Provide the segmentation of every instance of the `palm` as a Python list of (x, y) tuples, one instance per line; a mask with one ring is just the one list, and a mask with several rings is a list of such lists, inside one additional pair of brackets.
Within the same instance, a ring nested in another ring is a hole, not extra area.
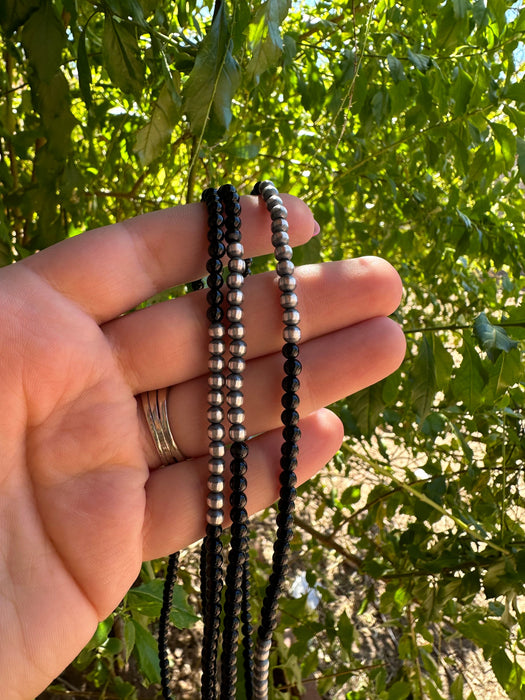
[[(1, 462), (0, 480), (9, 482), (8, 500), (4, 501), (4, 517), (8, 516), (13, 540), (8, 549), (8, 570), (18, 569), (27, 572), (11, 591), (12, 613), (10, 628), (22, 634), (41, 628), (43, 614), (54, 622), (47, 630), (49, 639), (39, 639), (39, 648), (45, 652), (54, 636), (65, 628), (74, 610), (74, 624), (69, 631), (81, 647), (90, 637), (98, 620), (106, 616), (117, 604), (136, 575), (142, 559), (142, 530), (148, 469), (139, 437), (136, 404), (131, 390), (121, 374), (103, 332), (90, 317), (39, 279), (27, 278), (24, 285), (25, 298), (1, 299), (0, 327), (8, 330), (15, 311), (19, 326), (27, 330), (31, 343), (20, 333), (6, 339), (0, 371), (0, 382), (6, 400), (2, 425), (4, 452), (15, 459)], [(70, 661), (71, 645), (63, 644), (63, 657), (57, 659), (56, 673)], [(39, 649), (26, 648), (25, 658), (39, 666)], [(20, 379), (25, 390), (21, 396)]]
[[(0, 482), (0, 632), (7, 643), (0, 644), (0, 671), (7, 700), (28, 700), (42, 690), (74, 657), (131, 586), (143, 560), (166, 555), (202, 537), (206, 503), (202, 496), (207, 476), (206, 397), (207, 330), (205, 322), (206, 294), (194, 294), (123, 317), (122, 313), (156, 292), (202, 275), (206, 251), (204, 208), (196, 204), (153, 214), (69, 240), (19, 264), (0, 270), (0, 386), (2, 391)], [(403, 356), (404, 342), (398, 327), (385, 317), (399, 304), (400, 286), (396, 273), (382, 261), (366, 260), (317, 266), (296, 273), (303, 296), (302, 436), (298, 476), (303, 482), (335, 453), (342, 437), (340, 420), (320, 407), (381, 378), (396, 368)], [(247, 281), (246, 324), (249, 351), (245, 375), (247, 430), (257, 437), (250, 442), (250, 482), (247, 501), (254, 512), (277, 498), (280, 445), (280, 321), (271, 297), (277, 296), (272, 274), (257, 276)], [(160, 463), (135, 397), (143, 391), (171, 385), (169, 411), (182, 452), (193, 460), (156, 470)], [(268, 215), (256, 198), (243, 198), (246, 255), (269, 252)], [(296, 244), (308, 240), (313, 227), (309, 209), (293, 198), (286, 200)], [(194, 248), (183, 247), (188, 231), (201, 232)]]

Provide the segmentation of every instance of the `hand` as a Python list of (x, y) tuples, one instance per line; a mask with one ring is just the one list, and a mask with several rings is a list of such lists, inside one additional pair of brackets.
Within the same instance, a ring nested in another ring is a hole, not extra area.
[[(88, 642), (98, 623), (114, 609), (135, 579), (142, 561), (177, 551), (204, 535), (207, 468), (206, 377), (207, 349), (206, 292), (199, 292), (129, 314), (121, 315), (158, 291), (204, 276), (206, 257), (206, 213), (203, 205), (197, 204), (156, 212), (72, 238), (16, 264), (0, 269), (0, 385), (1, 389), (0, 456), (0, 674), (4, 699), (27, 700), (42, 691)], [(310, 266), (296, 270), (302, 331), (301, 430), (298, 481), (307, 480), (334, 455), (343, 437), (339, 418), (321, 407), (382, 378), (399, 366), (404, 354), (403, 333), (387, 316), (398, 306), (401, 292), (399, 277), (387, 263), (374, 258)], [(245, 374), (246, 428), (259, 436), (250, 442), (248, 504), (253, 513), (277, 499), (280, 444), (281, 312), (273, 273), (250, 277), (246, 283), (245, 321), (249, 363)], [(171, 385), (169, 411), (173, 433), (183, 453), (193, 460), (162, 469), (137, 398), (142, 391)], [(256, 197), (243, 198), (243, 240), (247, 257), (271, 252), (268, 213)], [(286, 197), (293, 244), (306, 243), (315, 229), (311, 213), (302, 202)]]

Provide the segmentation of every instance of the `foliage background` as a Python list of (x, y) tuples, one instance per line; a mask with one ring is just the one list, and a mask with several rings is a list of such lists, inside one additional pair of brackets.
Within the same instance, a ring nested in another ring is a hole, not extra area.
[[(314, 682), (320, 695), (354, 700), (420, 698), (482, 699), (453, 655), (454, 643), (468, 641), (482, 652), (502, 689), (512, 699), (525, 697), (523, 473), (524, 391), (521, 368), (525, 322), (522, 285), (524, 271), (525, 87), (523, 76), (525, 13), (522, 3), (493, 0), (324, 1), (244, 0), (212, 3), (192, 0), (3, 0), (0, 9), (2, 63), (0, 67), (0, 261), (6, 265), (70, 235), (147, 211), (197, 199), (205, 186), (230, 180), (247, 192), (256, 178), (271, 176), (279, 188), (306, 199), (322, 227), (322, 237), (297, 251), (297, 262), (306, 263), (362, 254), (381, 254), (400, 270), (406, 287), (406, 300), (397, 315), (409, 340), (405, 364), (394, 376), (337, 404), (348, 436), (338, 457), (308, 487), (309, 509), (298, 517), (296, 570), (305, 572), (305, 595), (283, 601), (283, 618), (276, 636), (274, 698), (295, 697)], [(165, 561), (144, 564), (140, 580), (73, 665), (85, 684), (83, 697), (155, 698), (158, 678), (154, 636)], [(389, 659), (377, 648), (364, 663), (362, 624), (367, 615), (393, 640)], [(196, 588), (191, 570), (183, 577), (172, 621), (185, 628), (197, 619), (185, 600)], [(348, 586), (341, 591), (328, 571), (341, 572)], [(258, 559), (256, 582), (262, 587), (266, 564)], [(129, 664), (135, 664), (143, 680), (129, 680)], [(67, 682), (58, 678), (53, 692), (66, 693)]]

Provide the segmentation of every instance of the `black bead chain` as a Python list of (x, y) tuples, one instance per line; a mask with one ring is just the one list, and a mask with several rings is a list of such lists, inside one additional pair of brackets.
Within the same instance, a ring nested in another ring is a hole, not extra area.
[(269, 658), (273, 631), (277, 625), (277, 610), (279, 598), (288, 566), (291, 539), (293, 535), (292, 527), (296, 493), (295, 487), (298, 446), (300, 431), (297, 426), (299, 415), (296, 409), (299, 403), (298, 395), (299, 381), (297, 377), (301, 370), (301, 364), (298, 359), (300, 334), (299, 324), (300, 318), (297, 310), (296, 281), (293, 276), (292, 249), (289, 245), (287, 211), (272, 181), (263, 181), (255, 186), (253, 193), (262, 196), (270, 213), (272, 221), (272, 236), (283, 311), (283, 337), (285, 341), (282, 351), (284, 358), (284, 376), (282, 386), (284, 393), (282, 399), (283, 411), (281, 415), (283, 443), (281, 449), (280, 499), (278, 503), (277, 532), (273, 550), (272, 571), (262, 605), (260, 625), (258, 629), (255, 656), (253, 697), (257, 700), (266, 700), (268, 696)]
[[(246, 266), (241, 238), (240, 199), (233, 185), (223, 185), (218, 192), (223, 202), (225, 219), (225, 240), (227, 248), (229, 274), (227, 278), (228, 294), (227, 318), (230, 324), (227, 331), (230, 338), (230, 358), (228, 362), (229, 373), (226, 378), (228, 411), (231, 462), (230, 497), (231, 536), (226, 577), (221, 665), (221, 700), (233, 700), (236, 696), (237, 672), (237, 656), (243, 599), (244, 565), (248, 557), (249, 538), (245, 491), (247, 484), (246, 478), (248, 447), (244, 441), (246, 437), (244, 418), (243, 374), (245, 367), (246, 344), (244, 340), (243, 311), (243, 285)], [(245, 607), (250, 603), (245, 599)]]
[(208, 249), (209, 259), (207, 264), (208, 306), (207, 316), (210, 323), (209, 330), (210, 337), (208, 366), (209, 370), (208, 416), (209, 458), (208, 463), (209, 473), (208, 484), (206, 536), (203, 541), (204, 579), (201, 585), (204, 627), (202, 658), (202, 699), (215, 700), (217, 681), (217, 656), (221, 611), (221, 594), (223, 585), (222, 526), (224, 519), (223, 507), (225, 438), (223, 403), (225, 349), (222, 302), (223, 296), (222, 258), (225, 252), (223, 225), (222, 204), (216, 189), (210, 188), (203, 192), (202, 199), (208, 209)]

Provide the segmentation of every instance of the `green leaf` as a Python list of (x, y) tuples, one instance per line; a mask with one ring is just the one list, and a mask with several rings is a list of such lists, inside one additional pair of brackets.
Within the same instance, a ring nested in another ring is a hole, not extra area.
[(339, 638), (342, 646), (349, 654), (351, 653), (355, 630), (354, 626), (344, 610), (339, 619), (337, 631), (337, 635)]
[(179, 118), (181, 111), (181, 99), (174, 103), (170, 87), (165, 83), (162, 88), (157, 101), (154, 106), (150, 120), (137, 134), (134, 150), (138, 157), (143, 168), (163, 154), (164, 150), (170, 139), (173, 129)]
[(105, 17), (103, 37), (103, 48), (104, 64), (112, 83), (125, 93), (132, 93), (136, 98), (140, 97), (144, 82), (144, 63), (140, 54), (137, 38), (133, 26), (115, 20), (110, 14), (106, 13)]
[(50, 81), (58, 70), (61, 63), (62, 51), (65, 45), (66, 38), (64, 26), (50, 1), (46, 1), (37, 11), (33, 12), (25, 24), (22, 33), (22, 43), (34, 70), (41, 81)]
[(457, 117), (463, 115), (467, 110), (470, 100), (472, 90), (474, 83), (472, 79), (462, 68), (459, 69), (451, 90), (451, 94), (455, 103), (453, 115)]
[[(369, 436), (374, 432), (381, 412), (385, 406), (380, 385), (376, 384), (358, 392), (349, 398), (348, 403), (348, 408), (355, 422), (360, 434)], [(347, 429), (352, 426), (348, 425)]]
[(436, 371), (434, 355), (432, 347), (432, 340), (429, 341), (427, 334), (424, 334), (419, 347), (419, 351), (412, 370), (412, 390), (411, 394), (412, 402), (421, 422), (422, 422), (432, 408), (435, 394), (438, 388), (436, 378)]
[(510, 338), (504, 328), (497, 326), (491, 324), (485, 313), (481, 313), (476, 319), (473, 326), (474, 334), (480, 343), (482, 348), (487, 354), (491, 361), (494, 363), (501, 352), (509, 352), (518, 346), (518, 343)]
[(452, 387), (453, 393), (456, 399), (464, 404), (467, 411), (473, 412), (480, 406), (483, 401), (483, 391), (486, 381), (480, 356), (470, 337), (465, 333), (463, 337), (462, 356), (462, 360), (459, 367), (456, 371)]
[(232, 120), (231, 103), (240, 81), (240, 69), (231, 52), (231, 42), (229, 22), (225, 3), (221, 3), (210, 29), (201, 45), (192, 70), (185, 86), (183, 108), (189, 119), (192, 133), (199, 136), (206, 133), (209, 143), (220, 139), (228, 129)]
[(135, 630), (135, 626), (132, 619), (128, 618), (124, 620), (124, 633), (125, 655), (126, 664), (135, 645), (136, 634)]
[(144, 678), (151, 683), (160, 683), (160, 668), (158, 658), (158, 650), (157, 643), (152, 634), (135, 620), (132, 620), (135, 630), (135, 644), (133, 650), (133, 655), (137, 658), (141, 672)]
[[(126, 597), (126, 602), (129, 608), (151, 618), (158, 618), (160, 614), (163, 600), (163, 594), (164, 582), (158, 578), (147, 583), (137, 587), (130, 589)], [(176, 584), (173, 591), (172, 606), (170, 617), (170, 621), (177, 627), (181, 629), (192, 626), (199, 618), (192, 610), (187, 601), (187, 596), (182, 586)]]
[(498, 681), (503, 688), (506, 687), (512, 672), (512, 662), (508, 657), (504, 649), (498, 649), (491, 658), (491, 666)]
[(425, 73), (432, 67), (433, 63), (431, 58), (423, 54), (415, 53), (408, 49), (407, 57), (410, 61), (417, 69), (423, 73)]
[(405, 681), (397, 681), (389, 688), (388, 693), (388, 700), (404, 700), (410, 696), (412, 687), (411, 684)]
[(499, 355), (489, 371), (489, 380), (488, 385), (494, 401), (505, 392), (507, 388), (519, 382), (522, 377), (521, 358), (519, 350), (516, 348), (507, 352), (503, 352)]
[(404, 70), (403, 63), (397, 58), (391, 54), (388, 54), (387, 61), (390, 73), (395, 84), (407, 79), (406, 78), (406, 75)]
[(517, 136), (516, 142), (517, 158), (517, 163), (520, 176), (523, 182), (525, 182), (525, 140)]
[(516, 137), (510, 129), (503, 124), (491, 122), (491, 127), (495, 137), (500, 147), (502, 156), (506, 167), (510, 170), (514, 164), (517, 150), (516, 143)]
[(267, 0), (258, 10), (250, 37), (252, 47), (252, 56), (246, 69), (249, 76), (254, 80), (258, 80), (259, 76), (278, 62), (283, 50), (283, 43), (280, 32), (280, 27), (290, 8), (290, 0)]

